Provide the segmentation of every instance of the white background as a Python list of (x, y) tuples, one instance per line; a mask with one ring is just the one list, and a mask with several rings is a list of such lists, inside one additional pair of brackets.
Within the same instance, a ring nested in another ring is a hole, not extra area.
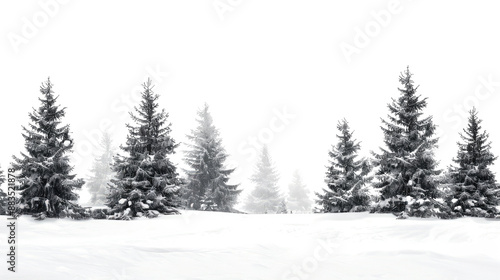
[[(156, 85), (155, 92), (161, 95), (160, 106), (169, 112), (174, 138), (181, 143), (195, 124), (196, 109), (208, 102), (230, 158), (229, 164), (239, 168), (232, 181), (246, 190), (252, 188), (248, 179), (256, 163), (250, 141), (252, 137), (264, 139), (281, 175), (281, 183), (284, 193), (295, 169), (299, 169), (310, 190), (322, 189), (330, 147), (336, 142), (336, 122), (345, 117), (355, 131), (355, 137), (362, 142), (362, 155), (368, 155), (371, 150), (378, 151), (383, 139), (379, 119), (387, 114), (387, 103), (398, 96), (398, 76), (409, 64), (420, 94), (430, 99), (424, 115), (433, 115), (441, 136), (440, 147), (435, 153), (443, 168), (450, 164), (457, 148), (458, 132), (466, 125), (467, 116), (461, 113), (475, 104), (493, 143), (493, 153), (500, 156), (500, 132), (497, 125), (500, 96), (500, 52), (498, 2), (492, 1), (254, 1), (248, 0), (234, 1), (58, 1), (41, 0), (37, 1), (0, 1), (0, 77), (1, 85), (0, 120), (2, 132), (0, 163), (5, 171), (12, 157), (24, 149), (20, 126), (28, 124), (28, 112), (39, 105), (39, 85), (50, 75), (60, 104), (68, 108), (63, 123), (70, 123), (76, 144), (72, 162), (79, 177), (86, 177), (97, 150), (94, 144), (103, 123), (108, 123), (116, 146), (125, 142), (127, 115), (138, 96), (138, 87), (149, 75)], [(285, 110), (293, 116), (286, 125), (276, 121), (276, 112)], [(175, 160), (180, 167), (184, 146), (180, 145)], [(357, 52), (347, 56), (343, 49), (348, 45)], [(486, 87), (482, 81), (491, 80), (494, 86)], [(82, 193), (82, 202), (89, 197)]]

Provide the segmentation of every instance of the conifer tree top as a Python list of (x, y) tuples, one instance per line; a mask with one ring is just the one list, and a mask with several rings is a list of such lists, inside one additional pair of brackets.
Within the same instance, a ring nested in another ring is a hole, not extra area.
[(459, 133), (463, 143), (458, 142), (459, 149), (457, 157), (452, 160), (463, 168), (472, 166), (476, 166), (483, 168), (493, 164), (497, 157), (496, 157), (490, 152), (491, 148), (491, 142), (488, 141), (489, 135), (486, 131), (481, 132), (482, 127), (481, 126), (482, 120), (478, 116), (478, 112), (474, 106), (469, 112), (470, 114), (467, 127), (463, 129), (463, 133)]
[(209, 111), (209, 107), (207, 103), (204, 103), (203, 107), (197, 111), (198, 118), (196, 119), (197, 127), (193, 130), (191, 130), (191, 134), (186, 137), (197, 145), (205, 145), (213, 141), (218, 141), (217, 146), (222, 144), (219, 138), (219, 132), (213, 123), (213, 119)]
[(437, 144), (437, 139), (432, 139), (435, 131), (435, 126), (433, 123), (432, 116), (422, 117), (423, 111), (427, 105), (427, 98), (423, 98), (417, 94), (418, 86), (414, 86), (413, 75), (408, 68), (400, 74), (399, 81), (403, 87), (399, 88), (400, 96), (396, 99), (392, 98), (392, 102), (388, 106), (390, 113), (387, 117), (387, 120), (382, 119), (383, 126), (381, 128), (384, 133), (384, 142), (391, 152), (401, 153), (403, 151), (407, 153), (415, 152), (425, 143), (434, 146)]
[(69, 134), (69, 125), (60, 126), (60, 121), (65, 115), (66, 108), (61, 108), (56, 103), (58, 98), (53, 95), (53, 86), (49, 77), (40, 87), (40, 91), (43, 96), (38, 98), (41, 104), (37, 109), (33, 108), (33, 111), (28, 114), (31, 121), (28, 127), (22, 126), (24, 132), (22, 135), (25, 140), (25, 147), (30, 157), (36, 157), (41, 155), (52, 158), (62, 156), (65, 152), (70, 150), (73, 146), (73, 141)]
[(358, 170), (359, 164), (355, 159), (357, 152), (360, 148), (360, 143), (353, 139), (353, 134), (354, 132), (350, 130), (349, 124), (346, 119), (340, 120), (337, 125), (337, 129), (341, 133), (336, 135), (339, 141), (337, 143), (329, 154), (332, 159), (335, 159), (335, 161), (329, 161), (334, 166), (344, 170), (345, 172), (346, 167), (353, 168)]
[(275, 184), (279, 180), (279, 176), (277, 172), (269, 154), (267, 146), (263, 145), (256, 169), (254, 174), (251, 178), (252, 181), (258, 184)]
[(128, 152), (132, 155), (138, 154), (144, 154), (153, 155), (158, 152), (167, 154), (174, 153), (174, 148), (178, 147), (169, 135), (171, 131), (171, 124), (167, 122), (168, 115), (164, 109), (158, 110), (159, 105), (158, 103), (159, 95), (154, 93), (151, 79), (149, 79), (143, 85), (143, 91), (141, 94), (142, 98), (139, 106), (133, 108), (135, 112), (130, 112), (130, 117), (136, 125), (126, 124), (129, 131), (127, 138), (127, 145), (120, 146), (121, 149)]

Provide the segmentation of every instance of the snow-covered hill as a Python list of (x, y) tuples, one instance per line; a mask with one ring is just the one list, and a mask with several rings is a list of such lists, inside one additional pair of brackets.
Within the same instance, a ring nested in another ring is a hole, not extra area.
[[(391, 215), (360, 213), (334, 214), (256, 215), (185, 211), (181, 216), (164, 216), (150, 220), (145, 218), (127, 222), (106, 220), (75, 221), (71, 219), (36, 221), (24, 216), (18, 220), (19, 263), (17, 273), (8, 272), (4, 261), (0, 272), (0, 279), (167, 279), (234, 280), (239, 279), (288, 280), (311, 279), (441, 279), (500, 279), (500, 221), (470, 218), (451, 220), (419, 219), (397, 220)], [(6, 227), (2, 225), (0, 248), (3, 256), (7, 249)], [(4, 215), (0, 222), (6, 224)]]

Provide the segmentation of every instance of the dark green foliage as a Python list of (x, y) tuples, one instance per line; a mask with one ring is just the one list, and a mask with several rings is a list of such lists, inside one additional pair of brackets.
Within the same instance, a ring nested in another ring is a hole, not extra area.
[(187, 136), (191, 143), (188, 145), (189, 149), (186, 153), (185, 160), (190, 169), (185, 171), (187, 175), (188, 182), (183, 190), (183, 198), (189, 208), (200, 210), (229, 211), (236, 202), (238, 196), (241, 191), (237, 189), (238, 185), (234, 185), (228, 184), (229, 176), (233, 173), (235, 169), (225, 168), (224, 163), (228, 156), (222, 144), (219, 132), (213, 124), (213, 120), (206, 103), (203, 108), (198, 111), (197, 127)]
[(94, 205), (103, 206), (106, 202), (106, 198), (108, 194), (108, 184), (112, 177), (113, 173), (111, 167), (113, 156), (112, 140), (108, 132), (104, 132), (100, 141), (100, 146), (103, 153), (95, 160), (91, 171), (92, 175), (87, 181), (88, 189), (91, 195), (90, 203)]
[(475, 108), (470, 111), (467, 128), (460, 135), (462, 142), (458, 142), (458, 150), (457, 155), (453, 160), (457, 166), (450, 166), (450, 180), (451, 194), (446, 199), (451, 209), (459, 216), (463, 215), (485, 217), (493, 217), (499, 214), (497, 208), (500, 197), (500, 189), (496, 182), (494, 173), (489, 168), (497, 158), (491, 152), (491, 144), (488, 140), (489, 134), (485, 131), (481, 131), (481, 121), (477, 115), (477, 111)]
[(23, 127), (26, 153), (21, 153), (21, 157), (14, 156), (13, 168), (19, 173), (17, 177), (20, 196), (17, 209), (22, 214), (32, 214), (38, 217), (59, 217), (64, 211), (80, 211), (80, 207), (75, 203), (79, 196), (73, 191), (80, 188), (85, 182), (81, 179), (75, 179), (76, 175), (70, 174), (74, 168), (70, 166), (68, 154), (73, 149), (73, 141), (70, 135), (70, 125), (61, 126), (61, 120), (65, 115), (65, 109), (56, 105), (57, 97), (54, 97), (50, 80), (48, 80), (39, 88), (42, 95), (39, 99), (41, 103), (40, 107), (29, 114), (31, 121), (28, 128)]
[(406, 211), (409, 216), (426, 217), (433, 215), (435, 206), (433, 199), (437, 196), (436, 183), (433, 178), (440, 173), (436, 169), (438, 163), (434, 158), (434, 150), (437, 146), (438, 139), (433, 137), (436, 129), (431, 116), (422, 118), (423, 112), (427, 105), (427, 99), (416, 94), (417, 88), (413, 84), (412, 75), (407, 67), (405, 72), (400, 75), (399, 80), (404, 88), (398, 88), (400, 92), (399, 98), (388, 105), (390, 113), (387, 120), (382, 119), (385, 148), (381, 148), (382, 154), (374, 154), (375, 163), (378, 168), (376, 175), (378, 181), (374, 186), (380, 190), (382, 200), (375, 206), (374, 211), (381, 212), (399, 212)]
[(368, 210), (370, 199), (367, 191), (366, 186), (370, 179), (367, 175), (371, 168), (369, 162), (365, 159), (357, 160), (357, 155), (361, 145), (353, 138), (353, 134), (350, 130), (348, 123), (345, 119), (338, 123), (337, 128), (340, 133), (337, 137), (338, 142), (329, 153), (330, 159), (330, 164), (326, 173), (326, 181), (328, 189), (324, 189), (323, 194), (315, 193), (318, 197), (317, 202), (321, 207), (321, 212), (339, 212), (362, 211)]
[(255, 187), (247, 197), (244, 207), (248, 212), (255, 213), (275, 213), (278, 209), (279, 204), (282, 202), (282, 196), (280, 193), (278, 185), (279, 177), (269, 155), (267, 147), (264, 146), (260, 155), (254, 175), (251, 177), (251, 181), (255, 184)]
[(158, 101), (159, 95), (153, 93), (150, 79), (143, 86), (142, 99), (140, 105), (135, 108), (135, 113), (129, 113), (135, 125), (127, 124), (128, 132), (127, 140), (125, 145), (120, 146), (121, 150), (127, 154), (126, 156), (119, 155), (115, 157), (112, 169), (116, 174), (116, 179), (112, 180), (107, 204), (111, 209), (112, 219), (128, 219), (138, 216), (156, 217), (159, 213), (166, 214), (177, 214), (178, 212), (175, 208), (179, 205), (178, 192), (182, 183), (177, 174), (176, 167), (170, 160), (168, 156), (172, 154), (178, 145), (170, 136), (171, 126), (167, 121), (168, 115), (164, 110), (158, 111)]

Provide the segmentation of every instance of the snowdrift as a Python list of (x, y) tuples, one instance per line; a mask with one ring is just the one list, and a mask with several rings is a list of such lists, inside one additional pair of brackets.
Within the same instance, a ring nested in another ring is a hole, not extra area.
[[(500, 221), (475, 218), (463, 218), (455, 220), (419, 219), (396, 220), (393, 215), (358, 213), (332, 214), (304, 214), (286, 215), (282, 214), (252, 215), (226, 213), (183, 211), (181, 215), (161, 216), (155, 219), (140, 218), (132, 221), (51, 219), (36, 221), (29, 217), (21, 217), (18, 221), (18, 273), (10, 273), (5, 262), (0, 272), (0, 279), (163, 279), (244, 280), (355, 279), (500, 279)], [(6, 226), (2, 226), (0, 248), (2, 253), (7, 251)], [(6, 216), (1, 216), (0, 221), (6, 225)]]

